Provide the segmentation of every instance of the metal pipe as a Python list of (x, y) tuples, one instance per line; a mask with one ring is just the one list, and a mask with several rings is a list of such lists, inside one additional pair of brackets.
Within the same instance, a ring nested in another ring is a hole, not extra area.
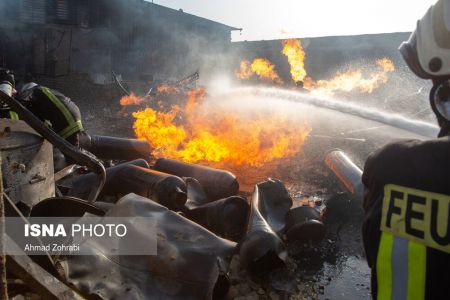
[(339, 150), (334, 150), (326, 155), (325, 163), (328, 167), (337, 177), (341, 181), (345, 187), (354, 197), (358, 201), (362, 201), (363, 195), (363, 185), (361, 180), (362, 176), (362, 171), (343, 151)]

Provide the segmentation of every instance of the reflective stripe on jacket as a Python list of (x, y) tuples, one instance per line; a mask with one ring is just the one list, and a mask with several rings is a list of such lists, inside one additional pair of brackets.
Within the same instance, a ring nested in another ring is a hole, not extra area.
[(425, 141), (409, 140), (390, 144), (370, 155), (366, 162), (362, 179), (365, 187), (364, 196), (364, 208), (365, 214), (362, 232), (367, 261), (372, 270), (372, 299), (392, 300), (413, 299), (413, 300), (448, 299), (450, 291), (450, 139), (446, 137), (438, 139)]

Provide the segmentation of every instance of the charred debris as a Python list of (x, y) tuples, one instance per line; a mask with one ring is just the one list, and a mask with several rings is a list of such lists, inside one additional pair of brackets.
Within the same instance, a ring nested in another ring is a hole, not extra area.
[[(224, 298), (230, 287), (230, 264), (233, 257), (239, 257), (239, 268), (245, 270), (250, 276), (266, 282), (281, 294), (290, 292), (289, 246), (308, 248), (320, 242), (325, 236), (327, 215), (340, 214), (339, 210), (358, 210), (361, 198), (359, 185), (361, 172), (343, 152), (333, 151), (326, 157), (325, 162), (350, 193), (345, 197), (332, 197), (322, 203), (308, 199), (294, 208), (292, 199), (281, 180), (272, 179), (256, 184), (253, 193), (241, 193), (236, 176), (230, 172), (166, 158), (154, 159), (148, 155), (152, 151), (146, 141), (96, 136), (86, 143), (86, 149), (92, 151), (96, 156), (81, 151), (67, 143), (19, 105), (14, 106), (14, 99), (1, 95), (2, 99), (22, 114), (24, 121), (4, 120), (0, 126), (0, 144), (4, 187), (2, 191), (5, 217), (18, 217), (27, 222), (28, 217), (81, 217), (86, 214), (102, 217), (113, 216), (130, 217), (137, 216), (154, 218), (157, 223), (158, 248), (155, 256), (117, 256), (106, 259), (101, 247), (93, 241), (81, 245), (89, 255), (41, 256), (6, 255), (7, 280), (10, 293), (34, 292), (44, 298), (62, 299), (87, 297), (141, 299), (154, 297), (176, 299)], [(55, 169), (53, 159), (54, 149), (73, 159), (73, 164), (59, 170)], [(12, 239), (8, 233), (11, 228), (7, 228), (3, 245), (21, 243)], [(141, 228), (137, 231), (145, 241), (146, 231)]]

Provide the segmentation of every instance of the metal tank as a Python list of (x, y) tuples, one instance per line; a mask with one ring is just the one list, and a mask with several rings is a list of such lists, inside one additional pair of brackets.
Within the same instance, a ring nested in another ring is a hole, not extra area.
[(363, 194), (363, 185), (361, 180), (362, 176), (362, 171), (345, 153), (340, 150), (335, 150), (329, 153), (328, 153), (325, 159), (325, 162), (328, 167), (337, 177), (341, 181), (345, 187), (354, 197), (358, 202), (362, 202)]
[(3, 177), (3, 181), (6, 194), (11, 198), (14, 203), (22, 202), (30, 207), (42, 200), (51, 197), (55, 196), (53, 157), (53, 149), (51, 144), (45, 140), (32, 129), (24, 121), (16, 121), (4, 119), (0, 119), (0, 141), (1, 165)]

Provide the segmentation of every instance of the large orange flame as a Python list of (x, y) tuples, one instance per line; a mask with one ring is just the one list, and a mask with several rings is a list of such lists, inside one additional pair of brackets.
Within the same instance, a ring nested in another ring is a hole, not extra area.
[(200, 162), (217, 167), (237, 168), (246, 166), (261, 167), (270, 162), (276, 161), (282, 158), (292, 157), (298, 154), (310, 131), (309, 127), (303, 123), (288, 119), (286, 115), (269, 111), (256, 110), (243, 114), (238, 107), (220, 105), (207, 100), (204, 89), (197, 89), (189, 92), (187, 104), (182, 108), (175, 106), (168, 112), (159, 112), (149, 108), (133, 113), (135, 119), (134, 128), (137, 138), (148, 140), (153, 149), (155, 157), (167, 157), (195, 163)]
[(124, 96), (120, 99), (120, 103), (122, 106), (135, 105), (139, 105), (143, 103), (144, 101), (145, 100), (137, 96), (133, 93), (129, 94), (131, 95)]
[(376, 60), (377, 70), (365, 76), (363, 70), (359, 69), (355, 70), (351, 70), (344, 72), (338, 72), (335, 77), (329, 80), (306, 81), (304, 87), (315, 93), (325, 94), (330, 95), (337, 91), (352, 92), (372, 93), (377, 88), (388, 81), (388, 77), (387, 74), (394, 71), (395, 67), (391, 60), (384, 58)]
[(281, 85), (282, 81), (278, 74), (275, 70), (275, 66), (269, 60), (262, 58), (255, 58), (251, 64), (248, 60), (241, 61), (239, 70), (235, 72), (235, 76), (239, 79), (248, 79), (255, 74), (261, 79), (265, 81), (271, 81)]
[[(303, 83), (303, 87), (313, 93), (331, 95), (338, 91), (345, 92), (356, 92), (371, 93), (381, 85), (388, 81), (388, 73), (393, 72), (395, 69), (393, 62), (387, 58), (377, 59), (376, 64), (379, 69), (369, 74), (361, 69), (350, 70), (345, 72), (338, 72), (335, 77), (329, 80), (318, 80), (316, 81), (309, 77), (305, 65), (305, 52), (299, 39), (288, 39), (281, 42), (283, 45), (282, 53), (287, 57), (290, 68), (291, 77), (294, 82), (299, 83)], [(275, 66), (267, 60), (262, 58), (258, 58), (251, 63), (245, 60), (241, 62), (239, 71), (236, 71), (236, 77), (240, 79), (248, 79), (255, 73), (259, 75), (261, 79), (269, 79), (277, 83), (282, 83), (281, 79), (275, 71)]]
[(282, 53), (287, 56), (290, 67), (290, 71), (292, 78), (295, 82), (303, 82), (306, 76), (307, 76), (307, 72), (304, 65), (305, 56), (305, 52), (302, 47), (301, 43), (299, 39), (289, 39), (283, 41), (283, 48)]
[(245, 60), (240, 62), (240, 66), (239, 70), (235, 72), (235, 74), (238, 79), (249, 79), (254, 73), (253, 69), (252, 71), (251, 63), (247, 60)]
[(269, 61), (267, 59), (261, 58), (258, 58), (254, 59), (251, 65), (253, 72), (257, 74), (260, 78), (264, 80), (268, 80), (272, 81), (276, 83), (282, 83), (282, 81), (279, 76), (275, 70), (275, 66)]

